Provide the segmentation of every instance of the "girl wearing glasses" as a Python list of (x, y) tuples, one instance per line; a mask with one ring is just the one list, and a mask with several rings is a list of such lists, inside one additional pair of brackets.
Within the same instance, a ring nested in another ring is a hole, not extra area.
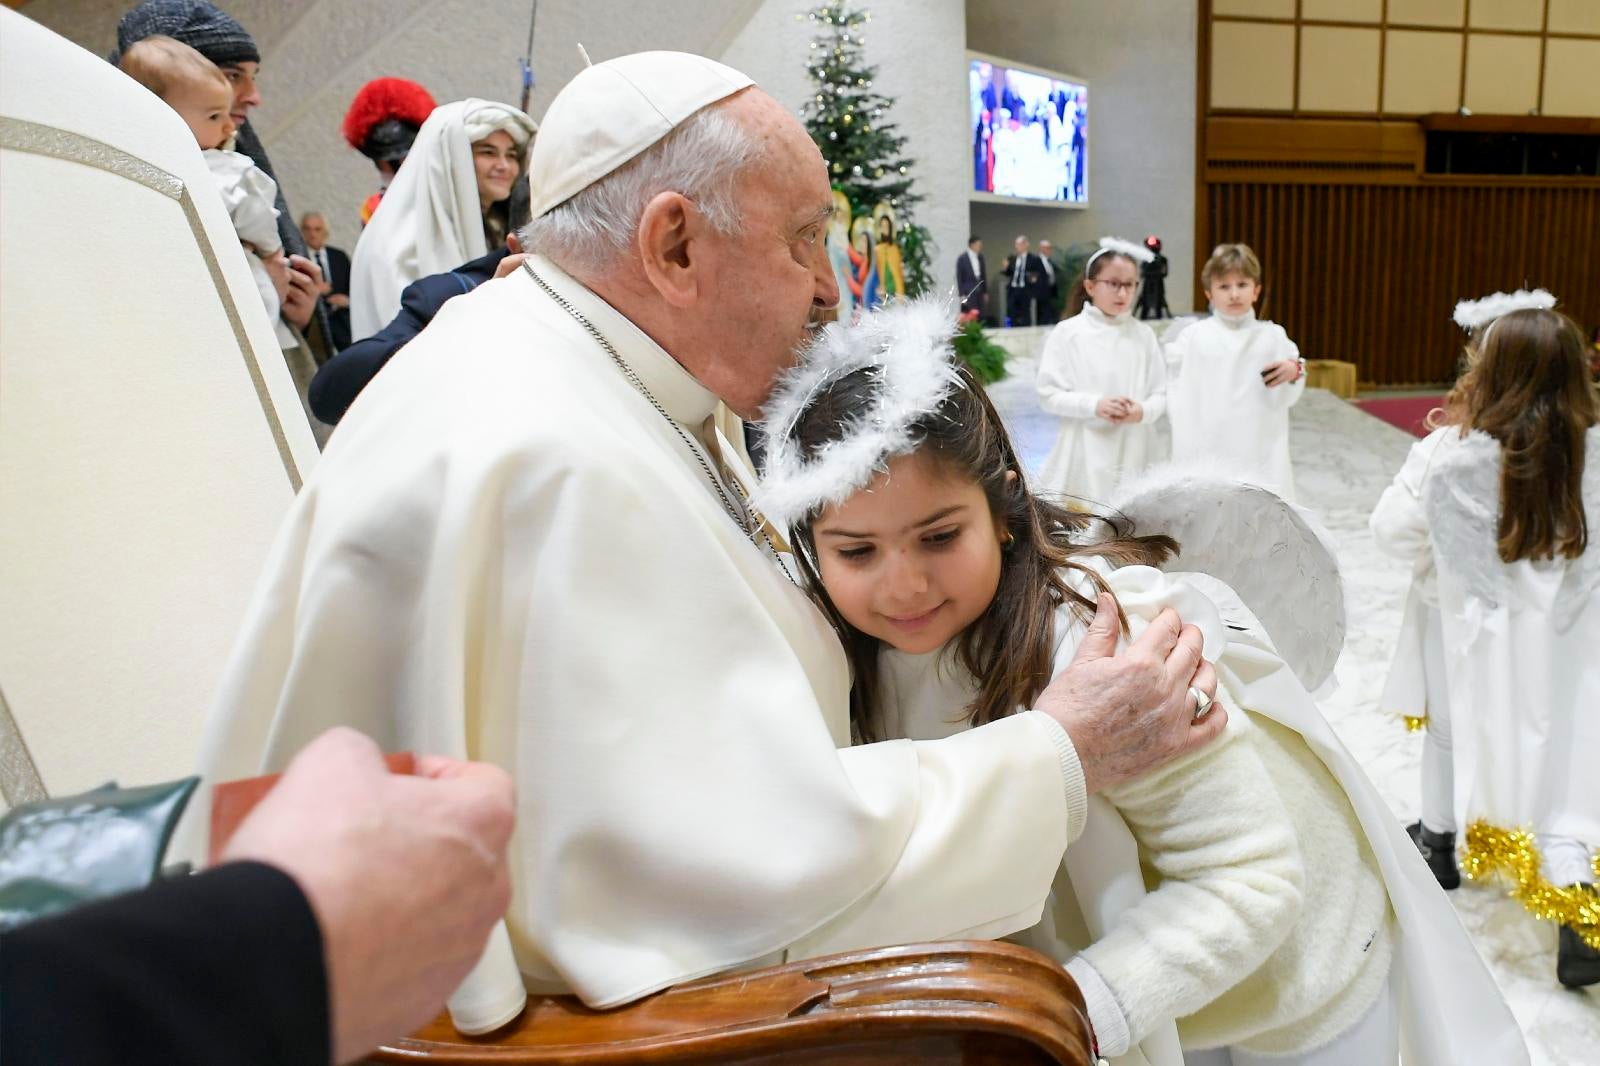
[(1036, 384), (1043, 408), (1062, 419), (1060, 434), (1039, 475), (1039, 490), (1108, 505), (1122, 480), (1136, 475), (1165, 456), (1155, 424), (1167, 411), (1167, 371), (1160, 344), (1151, 328), (1132, 316), (1142, 263), (1154, 257), (1144, 246), (1110, 237), (1103, 238), (1070, 291), (1067, 318), (1054, 327), (1045, 344)]
[(1289, 444), (1289, 410), (1304, 392), (1304, 362), (1281, 326), (1255, 318), (1254, 306), (1261, 292), (1261, 265), (1255, 253), (1244, 244), (1219, 244), (1203, 267), (1202, 281), (1211, 303), (1211, 316), (1182, 331), (1168, 346), (1169, 400), (1173, 455), (1204, 464), (1209, 470), (1265, 487), (1293, 503), (1294, 493)]

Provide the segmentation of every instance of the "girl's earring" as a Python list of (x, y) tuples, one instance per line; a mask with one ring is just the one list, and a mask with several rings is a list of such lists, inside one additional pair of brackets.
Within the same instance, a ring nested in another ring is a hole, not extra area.
[(1008, 529), (1004, 534), (1001, 542), (1003, 550), (1008, 550), (1015, 544), (1015, 536)]

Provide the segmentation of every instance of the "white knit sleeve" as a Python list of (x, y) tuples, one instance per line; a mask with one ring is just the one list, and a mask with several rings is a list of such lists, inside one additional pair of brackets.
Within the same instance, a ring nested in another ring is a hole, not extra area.
[[(1160, 886), (1122, 916), (1115, 926), (1081, 954), (1113, 992), (1124, 1018), (1130, 1043), (1144, 1038), (1161, 1021), (1191, 1014), (1252, 973), (1288, 936), (1300, 912), (1304, 870), (1291, 819), (1258, 753), (1259, 732), (1229, 699), (1230, 723), (1222, 738), (1172, 766), (1104, 793), (1120, 812), (1140, 845), (1142, 859), (1160, 875)], [(1102, 1054), (1119, 1053), (1102, 1042)]]

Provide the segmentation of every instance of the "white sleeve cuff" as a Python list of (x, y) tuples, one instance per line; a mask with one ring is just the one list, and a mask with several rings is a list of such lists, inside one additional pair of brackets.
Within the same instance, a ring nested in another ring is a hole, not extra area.
[(1130, 1049), (1131, 1037), (1126, 1019), (1111, 990), (1096, 969), (1079, 955), (1066, 962), (1065, 969), (1074, 980), (1083, 996), (1100, 1057), (1110, 1059), (1124, 1054)]
[(1053, 718), (1043, 712), (1029, 711), (1042, 725), (1055, 748), (1060, 764), (1064, 785), (1068, 816), (1067, 833), (1067, 843), (1074, 841), (1082, 834), (1086, 822), (1088, 797), (1083, 769), (1073, 743), (1063, 727)]

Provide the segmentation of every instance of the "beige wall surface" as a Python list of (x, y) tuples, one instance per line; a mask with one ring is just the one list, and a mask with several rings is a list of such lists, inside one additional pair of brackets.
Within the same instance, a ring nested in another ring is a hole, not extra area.
[[(532, 0), (222, 0), (220, 5), (248, 27), (264, 55), (260, 83), (264, 103), (251, 116), (297, 214), (318, 209), (328, 215), (334, 244), (350, 249), (359, 233), (359, 205), (378, 185), (372, 165), (343, 142), (338, 126), (356, 89), (372, 78), (389, 75), (413, 78), (426, 86), (440, 102), (472, 96), (517, 103), (521, 93), (518, 60), (526, 49)], [(806, 94), (805, 56), (812, 29), (793, 17), (811, 6), (803, 0), (675, 0), (665, 3), (630, 0), (542, 0), (539, 7), (532, 60), (537, 82), (529, 109), (536, 119), (581, 64), (575, 46), (581, 42), (595, 61), (647, 48), (689, 50), (720, 59), (745, 71), (786, 104), (796, 107)], [(880, 86), (898, 101), (893, 112), (919, 165), (920, 188), (929, 198), (922, 215), (943, 250), (962, 247), (966, 222), (962, 3), (957, 0), (879, 0), (868, 5), (874, 17), (867, 47), (869, 60), (880, 65)], [(132, 0), (31, 0), (26, 15), (101, 55), (115, 43), (115, 25)], [(949, 69), (948, 80), (929, 78), (929, 70)]]
[[(1090, 85), (1090, 208), (1082, 210), (975, 202), (971, 206), (972, 231), (983, 237), (991, 276), (997, 275), (1017, 233), (1053, 240), (1058, 250), (1108, 234), (1139, 240), (1152, 232), (1162, 237), (1169, 262), (1168, 301), (1175, 313), (1191, 309), (1191, 257), (1195, 217), (1194, 187), (1198, 9), (1195, 0), (1120, 0), (1116, 3), (1058, 3), (1047, 0), (969, 0), (966, 23), (967, 45), (973, 50), (1083, 77)], [(941, 284), (953, 284), (956, 248), (942, 254), (939, 265)], [(999, 314), (1003, 293), (998, 283), (991, 284), (991, 306)]]

